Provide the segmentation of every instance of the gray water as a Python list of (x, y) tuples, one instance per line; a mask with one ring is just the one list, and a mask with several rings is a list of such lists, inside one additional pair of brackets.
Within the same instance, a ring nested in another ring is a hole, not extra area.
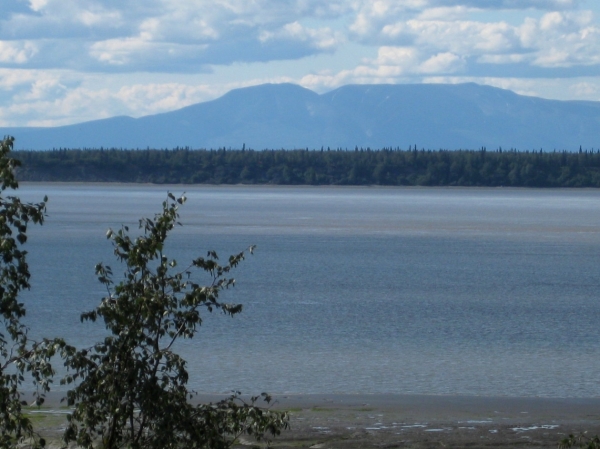
[[(269, 392), (322, 393), (403, 393), (571, 397), (600, 396), (600, 306), (598, 299), (600, 280), (600, 190), (441, 189), (293, 187), (186, 187), (188, 201), (181, 209), (182, 228), (176, 229), (167, 252), (182, 264), (215, 248), (223, 258), (256, 243), (257, 251), (236, 270), (237, 286), (223, 296), (224, 301), (244, 303), (244, 312), (233, 319), (219, 314), (207, 315), (198, 337), (177, 347), (190, 362), (191, 386), (200, 392), (227, 392), (236, 388), (247, 393)], [(105, 237), (106, 228), (136, 224), (139, 218), (157, 213), (168, 189), (177, 194), (185, 189), (179, 186), (49, 185), (22, 185), (18, 195), (33, 201), (49, 195), (47, 224), (31, 230), (29, 244), (33, 289), (25, 296), (32, 335), (61, 336), (83, 347), (103, 337), (103, 328), (80, 323), (79, 314), (94, 307), (106, 292), (94, 277), (94, 265), (100, 261), (113, 264), (112, 248)]]

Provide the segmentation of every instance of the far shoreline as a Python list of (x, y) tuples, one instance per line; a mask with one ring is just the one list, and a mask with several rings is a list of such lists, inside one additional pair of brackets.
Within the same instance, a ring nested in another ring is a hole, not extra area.
[(432, 190), (461, 190), (470, 191), (474, 190), (487, 191), (567, 191), (571, 192), (592, 191), (600, 191), (600, 187), (572, 187), (504, 186), (458, 186), (436, 185), (431, 186), (417, 185), (353, 185), (321, 184), (317, 185), (307, 184), (245, 184), (241, 183), (235, 184), (223, 184), (201, 183), (194, 184), (176, 183), (163, 183), (100, 181), (19, 181), (19, 186), (72, 186), (139, 187), (162, 188), (172, 189), (181, 188), (205, 188), (209, 189), (228, 188), (234, 189), (238, 188), (259, 189), (318, 189), (347, 190), (355, 189), (364, 190), (419, 190), (423, 191)]
[[(450, 414), (481, 414), (502, 412), (516, 417), (524, 413), (564, 419), (568, 417), (577, 420), (592, 416), (600, 417), (600, 397), (573, 397), (569, 398), (553, 397), (482, 396), (466, 395), (453, 395), (382, 393), (273, 393), (270, 406), (276, 409), (286, 409), (323, 407), (348, 409), (370, 407), (383, 410), (391, 410), (426, 416)], [(66, 391), (52, 391), (45, 396), (44, 408), (51, 407), (61, 407), (67, 405), (60, 400), (66, 396)], [(193, 403), (213, 403), (229, 397), (228, 393), (199, 393), (193, 399)], [(243, 394), (239, 397), (248, 403), (251, 398), (251, 394)], [(268, 405), (259, 398), (258, 405)], [(25, 393), (26, 398), (31, 399), (31, 393)]]

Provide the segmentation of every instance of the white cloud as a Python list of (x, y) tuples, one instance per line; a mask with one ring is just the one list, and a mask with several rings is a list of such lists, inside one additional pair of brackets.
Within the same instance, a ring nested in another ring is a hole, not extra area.
[(593, 23), (593, 16), (588, 12), (575, 13), (571, 12), (554, 12), (545, 14), (540, 20), (527, 19), (519, 29), (518, 34), (523, 46), (529, 48), (535, 55), (532, 64), (543, 67), (570, 67), (580, 65), (582, 66), (600, 64), (600, 28)]
[[(450, 52), (463, 60), (476, 56), (480, 62), (493, 61), (498, 64), (519, 59), (515, 56), (526, 52), (540, 53), (529, 59), (520, 58), (521, 63), (533, 61), (540, 67), (569, 66), (582, 63), (596, 51), (597, 31), (592, 13), (575, 12), (578, 2), (574, 0), (419, 0), (302, 0), (153, 0), (149, 2), (102, 0), (30, 0), (30, 9), (38, 14), (13, 13), (0, 22), (0, 39), (27, 41), (34, 46), (38, 36), (40, 44), (35, 48), (4, 50), (0, 64), (19, 63), (28, 67), (65, 68), (93, 71), (161, 71), (168, 65), (179, 71), (205, 70), (208, 65), (228, 64), (238, 61), (264, 61), (300, 58), (322, 52), (333, 52), (346, 41), (354, 39), (369, 45), (416, 46), (430, 58)], [(527, 10), (527, 8), (550, 11), (540, 19), (533, 18), (519, 27), (502, 21), (488, 22), (469, 20), (469, 14), (483, 10), (515, 10)], [(546, 49), (549, 41), (555, 44), (564, 37), (559, 48)], [(344, 20), (332, 28), (327, 21)], [(577, 45), (595, 47), (588, 52)]]
[[(418, 68), (412, 73), (436, 73), (456, 71), (482, 64), (498, 66), (508, 64), (515, 66), (542, 68), (573, 68), (600, 65), (600, 30), (591, 11), (576, 11), (560, 10), (548, 12), (538, 17), (525, 18), (520, 26), (503, 21), (487, 22), (468, 19), (469, 14), (477, 9), (464, 2), (436, 2), (444, 6), (423, 9), (417, 13), (411, 11), (407, 4), (381, 0), (364, 7), (358, 15), (357, 21), (351, 27), (358, 39), (367, 45), (380, 44), (380, 48), (403, 47), (414, 48), (424, 58), (429, 59), (427, 63), (421, 61)], [(553, 2), (553, 6), (559, 6), (563, 9), (574, 8), (576, 2)], [(515, 6), (510, 2), (495, 2), (498, 7)], [(542, 2), (527, 2), (531, 6), (543, 7)], [(407, 70), (400, 64), (400, 73), (405, 74)], [(380, 60), (374, 63), (389, 64), (389, 61)]]
[(265, 31), (259, 34), (259, 40), (264, 43), (275, 40), (289, 40), (307, 43), (310, 47), (322, 50), (334, 50), (343, 40), (341, 33), (336, 33), (329, 28), (313, 29), (304, 27), (298, 21), (284, 25), (281, 29), (274, 31)]
[(138, 116), (158, 113), (173, 110), (193, 104), (214, 96), (214, 89), (207, 85), (201, 85), (193, 86), (176, 83), (171, 83), (153, 84), (138, 84), (122, 87), (114, 94), (114, 98), (119, 101), (128, 108), (130, 115)]
[(488, 85), (514, 91), (518, 94), (560, 100), (573, 100), (600, 101), (600, 79), (596, 77), (594, 78), (585, 77), (571, 78), (528, 78), (530, 79), (515, 78), (473, 77), (465, 76), (437, 76), (423, 78), (423, 82), (430, 83), (442, 83), (451, 84), (471, 82)]
[(187, 62), (201, 55), (207, 47), (206, 45), (190, 45), (155, 43), (150, 40), (145, 36), (132, 38), (114, 39), (94, 43), (90, 48), (90, 56), (102, 64), (107, 64), (113, 66), (123, 66), (133, 64), (138, 67), (142, 68), (146, 67), (150, 68), (158, 63), (162, 65), (177, 63)]
[(130, 62), (132, 54), (151, 50), (151, 44), (143, 38), (138, 37), (136, 38), (112, 39), (94, 43), (90, 48), (90, 55), (99, 61), (114, 65), (123, 65)]
[(360, 66), (355, 69), (355, 73), (370, 73), (383, 75), (386, 78), (393, 76), (397, 77), (418, 74), (449, 73), (453, 73), (461, 69), (464, 63), (461, 57), (453, 53), (449, 52), (438, 53), (430, 56), (419, 51), (414, 47), (394, 47), (384, 46), (379, 49), (377, 59), (368, 62), (370, 67), (364, 66)]
[(75, 20), (87, 27), (107, 26), (116, 28), (120, 25), (123, 19), (122, 14), (118, 11), (94, 10), (80, 10), (75, 16)]
[(514, 53), (509, 53), (507, 54), (487, 54), (480, 56), (477, 60), (477, 62), (487, 64), (516, 64), (520, 63), (525, 62), (530, 59), (528, 55), (524, 54)]
[(416, 49), (412, 47), (400, 47), (384, 46), (379, 48), (378, 52), (378, 56), (374, 63), (378, 65), (394, 65), (402, 67), (408, 67), (416, 65), (418, 62), (419, 57)]
[[(265, 61), (300, 57), (325, 51), (332, 51), (343, 38), (342, 34), (324, 26), (305, 26), (301, 20), (334, 20), (352, 10), (351, 2), (342, 0), (293, 0), (283, 2), (279, 0), (154, 0), (150, 2), (99, 0), (31, 0), (30, 7), (35, 15), (16, 13), (0, 19), (0, 39), (43, 39), (45, 47), (44, 56), (27, 60), (31, 67), (63, 68), (72, 67), (82, 70), (132, 71), (147, 70), (161, 71), (167, 61), (182, 70), (197, 70), (209, 64), (227, 64), (238, 61)], [(69, 41), (70, 51), (66, 54), (61, 51), (60, 40)], [(284, 45), (292, 45), (292, 51), (286, 53)], [(155, 60), (144, 55), (156, 55)], [(208, 51), (200, 52), (207, 45)], [(261, 45), (268, 40), (269, 46)], [(300, 50), (299, 43), (305, 44)]]
[(464, 65), (464, 60), (459, 56), (453, 53), (445, 52), (433, 56), (420, 64), (418, 73), (451, 73), (460, 70)]
[(383, 27), (400, 19), (406, 19), (407, 14), (418, 12), (423, 10), (427, 7), (429, 2), (426, 0), (409, 0), (400, 2), (393, 0), (379, 0), (369, 1), (365, 1), (357, 2), (357, 12), (353, 22), (348, 29), (360, 39), (368, 41), (376, 36)]
[(38, 51), (38, 49), (35, 43), (26, 41), (0, 41), (0, 63), (17, 64), (23, 64), (30, 60)]
[[(23, 120), (25, 126), (54, 126), (72, 123), (72, 117), (77, 116), (82, 121), (108, 117), (116, 115), (133, 115), (132, 111), (149, 113), (167, 110), (174, 106), (186, 105), (184, 100), (179, 103), (167, 100), (178, 90), (174, 87), (165, 88), (162, 97), (158, 99), (156, 86), (146, 86), (142, 89), (131, 86), (114, 91), (105, 88), (101, 89), (92, 89), (85, 87), (79, 87), (62, 92), (52, 89), (52, 85), (40, 85), (36, 83), (30, 87), (29, 91), (18, 96), (12, 104), (6, 107), (0, 107), (0, 122), (5, 126), (12, 125)], [(166, 109), (161, 108), (161, 100), (165, 101)], [(141, 110), (137, 110), (142, 102), (145, 106)]]
[(36, 12), (41, 10), (48, 5), (48, 0), (29, 0), (31, 10), (36, 11)]
[(47, 97), (52, 96), (54, 97), (62, 95), (67, 92), (67, 87), (64, 85), (57, 79), (48, 78), (44, 79), (36, 79), (32, 82), (29, 90), (20, 95), (16, 95), (15, 99), (26, 102), (31, 101), (45, 100)]
[(140, 82), (116, 83), (106, 82), (104, 75), (82, 75), (69, 71), (50, 71), (0, 69), (0, 96), (3, 100), (0, 104), (0, 126), (57, 126), (120, 115), (136, 117), (170, 111), (203, 101), (211, 100), (226, 93), (230, 89), (269, 82), (293, 82), (291, 78), (274, 77), (229, 83), (216, 84), (173, 82)]
[[(439, 51), (444, 50), (459, 53), (465, 56), (470, 56), (474, 54), (491, 53), (514, 51), (520, 44), (514, 28), (503, 22), (493, 23), (481, 23), (470, 21), (443, 21), (437, 20), (433, 21), (409, 20), (402, 32), (409, 34), (416, 45), (423, 46)], [(398, 37), (395, 35), (390, 33), (390, 37)]]
[(575, 98), (589, 100), (600, 100), (600, 82), (580, 81), (570, 85), (569, 87), (569, 91)]
[(567, 9), (574, 9), (580, 2), (580, 0), (432, 0), (427, 3), (430, 5), (462, 5), (485, 9), (529, 9), (534, 8), (544, 10)]
[(377, 58), (370, 60), (365, 60), (363, 64), (349, 70), (343, 70), (337, 73), (325, 71), (304, 76), (298, 81), (301, 85), (319, 92), (346, 84), (352, 84), (373, 83), (377, 84), (386, 83), (413, 82), (425, 75), (436, 74), (448, 74), (460, 71), (464, 65), (464, 60), (458, 55), (448, 52), (440, 53), (430, 56), (420, 53), (415, 47), (398, 47), (384, 46), (379, 48)]
[(455, 6), (439, 7), (428, 8), (416, 16), (417, 20), (425, 21), (430, 20), (443, 20), (445, 21), (460, 20), (464, 19), (467, 15), (475, 9), (473, 8), (469, 8), (463, 5), (459, 5)]

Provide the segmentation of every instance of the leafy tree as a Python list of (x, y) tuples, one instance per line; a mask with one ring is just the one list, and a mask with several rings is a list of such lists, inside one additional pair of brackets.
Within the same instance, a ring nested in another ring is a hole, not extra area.
[[(18, 300), (19, 292), (30, 288), (30, 274), (26, 258), (27, 252), (21, 248), (27, 240), (27, 231), (29, 223), (43, 224), (46, 198), (38, 204), (23, 203), (18, 197), (0, 195), (0, 318), (2, 322), (0, 326), (0, 448), (14, 447), (27, 439), (35, 447), (44, 446), (45, 440), (36, 436), (31, 422), (23, 411), (24, 401), (20, 390), (27, 371), (31, 374), (37, 387), (36, 403), (41, 404), (49, 387), (50, 378), (53, 374), (49, 359), (51, 351), (44, 351), (44, 346), (29, 340), (27, 327), (20, 321), (26, 314), (25, 305)], [(8, 155), (13, 147), (14, 139), (9, 137), (0, 142), (0, 191), (19, 188), (14, 171), (21, 163)]]
[[(242, 311), (242, 305), (222, 302), (219, 293), (235, 284), (229, 273), (245, 258), (245, 252), (229, 257), (227, 263), (221, 265), (214, 250), (194, 260), (185, 268), (179, 269), (176, 261), (164, 254), (165, 242), (170, 231), (178, 224), (178, 207), (185, 202), (185, 197), (176, 198), (170, 193), (160, 213), (152, 219), (142, 219), (139, 223), (142, 235), (132, 238), (127, 227), (106, 233), (113, 244), (116, 258), (125, 265), (124, 279), (115, 285), (112, 268), (101, 263), (96, 266), (97, 279), (107, 287), (107, 295), (96, 309), (81, 316), (82, 321), (102, 320), (110, 335), (90, 348), (80, 350), (64, 345), (61, 351), (70, 374), (62, 381), (74, 386), (67, 394), (68, 404), (73, 407), (64, 437), (65, 443), (75, 442), (82, 448), (102, 447), (108, 449), (123, 448), (228, 448), (242, 434), (252, 435), (259, 440), (269, 434), (275, 435), (288, 426), (288, 415), (257, 406), (258, 399), (268, 402), (272, 399), (266, 394), (252, 398), (247, 404), (236, 394), (216, 404), (193, 405), (190, 400), (194, 397), (187, 388), (188, 374), (185, 361), (172, 350), (178, 338), (193, 338), (202, 322), (201, 311), (220, 311), (232, 316)], [(205, 278), (204, 286), (198, 276)]]

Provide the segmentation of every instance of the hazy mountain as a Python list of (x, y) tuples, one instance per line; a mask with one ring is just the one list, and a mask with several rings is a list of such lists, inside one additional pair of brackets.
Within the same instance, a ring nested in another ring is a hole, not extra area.
[(118, 117), (53, 128), (0, 128), (0, 135), (14, 135), (17, 149), (85, 148), (113, 147), (122, 148), (172, 148), (177, 146), (194, 148), (243, 147), (258, 149), (271, 148), (311, 148), (398, 147), (407, 149), (410, 144), (430, 149), (486, 148), (557, 149), (600, 148), (600, 102), (560, 101), (521, 96), (507, 90), (473, 84), (446, 85), (434, 84), (404, 85), (349, 85), (321, 95), (293, 84), (268, 84), (234, 90), (215, 100), (194, 105), (171, 112), (138, 118)]

